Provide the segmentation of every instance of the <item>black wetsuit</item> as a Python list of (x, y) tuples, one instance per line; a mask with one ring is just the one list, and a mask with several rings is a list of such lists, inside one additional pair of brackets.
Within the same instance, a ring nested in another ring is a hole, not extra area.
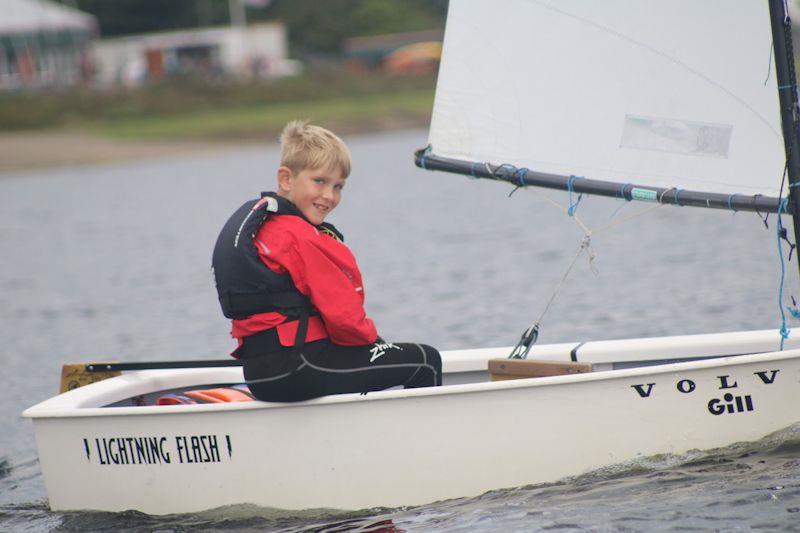
[(374, 344), (359, 346), (340, 346), (326, 339), (306, 343), (297, 361), (299, 365), (293, 373), (292, 348), (280, 346), (275, 330), (271, 329), (246, 338), (237, 353), (242, 358), (246, 382), (255, 396), (261, 400), (290, 402), (305, 400), (325, 395), (358, 392), (366, 393), (400, 385), (407, 388), (441, 385), (441, 358), (439, 352), (430, 346), (411, 343), (390, 343), (379, 340)]

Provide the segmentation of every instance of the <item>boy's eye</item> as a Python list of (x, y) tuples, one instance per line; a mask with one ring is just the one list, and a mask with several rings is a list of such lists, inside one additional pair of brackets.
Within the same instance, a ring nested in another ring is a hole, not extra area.
[(343, 189), (343, 185), (339, 184), (338, 184), (334, 186), (335, 189), (341, 191)]
[(324, 184), (325, 182), (326, 181), (322, 178), (315, 178), (314, 181), (315, 183), (320, 184)]

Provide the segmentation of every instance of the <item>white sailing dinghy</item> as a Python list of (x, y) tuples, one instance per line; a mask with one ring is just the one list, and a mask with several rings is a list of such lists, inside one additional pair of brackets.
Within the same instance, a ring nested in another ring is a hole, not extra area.
[[(534, 346), (532, 327), (514, 352), (528, 361), (505, 359), (494, 363), (497, 374), (566, 374), (489, 381), (486, 363), (509, 354), (511, 347), (444, 352), (444, 387), (334, 396), (293, 404), (217, 400), (250, 400), (228, 386), (243, 382), (240, 367), (156, 368), (134, 371), (66, 392), (24, 411), (33, 421), (50, 507), (55, 510), (137, 510), (153, 514), (192, 512), (241, 502), (286, 509), (325, 508), (348, 509), (419, 504), (558, 479), (649, 455), (711, 448), (759, 438), (800, 421), (800, 344), (776, 330)], [(786, 167), (791, 184), (798, 180), (797, 104), (788, 17), (782, 0), (678, 0), (643, 2), (636, 0), (451, 0), (428, 148), (416, 154), (419, 166), (529, 186), (707, 208), (798, 213), (797, 190), (782, 200), (782, 177)], [(137, 365), (90, 365), (86, 370), (126, 370)], [(181, 398), (204, 398), (206, 403), (183, 404)]]

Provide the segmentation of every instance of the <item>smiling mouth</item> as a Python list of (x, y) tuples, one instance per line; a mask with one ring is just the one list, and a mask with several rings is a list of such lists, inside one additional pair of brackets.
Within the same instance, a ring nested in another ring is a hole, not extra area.
[(331, 207), (320, 204), (315, 203), (313, 204), (312, 204), (315, 208), (321, 211), (326, 212), (330, 210), (330, 208)]

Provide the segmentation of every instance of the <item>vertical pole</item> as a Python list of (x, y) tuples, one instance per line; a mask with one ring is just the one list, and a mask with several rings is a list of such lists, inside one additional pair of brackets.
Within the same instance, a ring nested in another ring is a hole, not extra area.
[[(785, 0), (769, 0), (769, 5), (773, 39), (773, 43), (782, 127), (786, 156), (789, 187), (789, 209), (792, 213), (795, 239), (795, 243), (800, 243), (800, 145), (798, 137), (797, 121), (798, 117), (797, 98), (797, 90), (791, 36), (791, 25)], [(800, 268), (800, 259), (797, 264)]]

